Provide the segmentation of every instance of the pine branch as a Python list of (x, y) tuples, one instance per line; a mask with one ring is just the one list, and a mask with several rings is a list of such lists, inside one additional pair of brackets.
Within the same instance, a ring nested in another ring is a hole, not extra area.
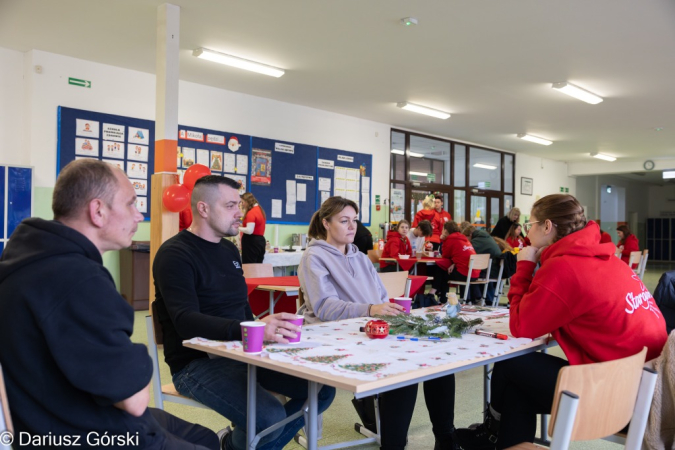
[[(467, 332), (472, 328), (483, 323), (482, 319), (465, 320), (457, 317), (442, 317), (438, 315), (428, 314), (424, 317), (402, 314), (394, 316), (375, 316), (379, 319), (386, 321), (390, 327), (390, 334), (404, 334), (416, 336), (430, 336), (446, 338), (449, 337), (458, 337)], [(432, 333), (432, 331), (441, 327), (447, 327), (442, 331)]]

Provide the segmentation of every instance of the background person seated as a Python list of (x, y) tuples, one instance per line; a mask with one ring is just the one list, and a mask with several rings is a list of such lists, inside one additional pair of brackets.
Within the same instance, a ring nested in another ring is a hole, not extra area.
[[(412, 247), (410, 241), (407, 236), (410, 228), (410, 223), (406, 220), (401, 220), (398, 224), (396, 229), (388, 232), (385, 247), (381, 255), (381, 258), (398, 258), (398, 255), (406, 255), (413, 256)], [(394, 272), (397, 268), (397, 264), (380, 261), (380, 272)]]
[[(639, 242), (636, 236), (632, 233), (627, 225), (622, 225), (617, 227), (617, 232), (619, 240), (618, 245), (617, 245), (621, 253), (621, 260), (628, 264), (630, 257), (630, 253), (635, 251), (639, 251)], [(637, 268), (637, 264), (633, 264), (633, 269)]]

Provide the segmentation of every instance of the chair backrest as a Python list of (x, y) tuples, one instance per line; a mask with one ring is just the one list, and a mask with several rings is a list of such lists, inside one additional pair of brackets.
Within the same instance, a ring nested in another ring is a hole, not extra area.
[(638, 264), (638, 268), (640, 265), (642, 256), (642, 252), (640, 251), (635, 251), (630, 253), (628, 264), (630, 268), (634, 265), (632, 264)]
[[(8, 403), (7, 395), (4, 380), (2, 369), (2, 367), (0, 364), (0, 435), (7, 431), (13, 434), (13, 427), (10, 413)], [(10, 446), (5, 446), (0, 440), (0, 448), (10, 448)]]
[(152, 300), (151, 305), (151, 311), (153, 327), (154, 332), (153, 334), (155, 343), (158, 347), (163, 345), (163, 333), (161, 325), (158, 318), (156, 302)]
[(266, 263), (262, 263), (260, 264), (242, 264), (243, 273), (245, 278), (255, 278), (274, 277), (274, 272), (272, 264)]
[(473, 261), (472, 270), (484, 270), (489, 268), (490, 264), (490, 254), (475, 254), (470, 256), (470, 266)]
[(408, 271), (400, 271), (398, 272), (378, 273), (378, 274), (384, 285), (387, 292), (388, 298), (402, 297), (405, 293), (406, 288), (406, 284), (408, 277)]
[(556, 388), (549, 429), (549, 434), (556, 440), (555, 428), (563, 426), (557, 422), (562, 396), (571, 394), (578, 396), (578, 407), (571, 434), (571, 440), (588, 440), (597, 439), (617, 433), (628, 424), (635, 408), (644, 367), (647, 349), (643, 348), (640, 352), (632, 356), (612, 361), (563, 367), (559, 373)]
[(648, 258), (648, 251), (646, 248), (642, 253), (642, 257), (640, 262), (640, 266), (638, 268), (638, 274), (641, 280), (642, 279), (644, 278), (644, 273), (645, 271)]
[(381, 256), (382, 252), (381, 250), (372, 250), (372, 249), (367, 251), (367, 255), (370, 260), (373, 264), (378, 264)]

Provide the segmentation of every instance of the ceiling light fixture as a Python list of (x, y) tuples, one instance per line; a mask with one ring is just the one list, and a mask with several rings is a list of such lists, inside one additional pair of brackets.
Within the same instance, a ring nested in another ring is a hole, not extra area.
[(400, 108), (421, 114), (427, 115), (438, 118), (443, 119), (447, 119), (452, 116), (449, 113), (438, 110), (415, 104), (407, 102), (399, 102), (396, 106)]
[(552, 144), (552, 141), (538, 137), (537, 137), (522, 133), (518, 134), (517, 133), (517, 137), (522, 139), (528, 141), (536, 143), (543, 145), (547, 145), (547, 146)]
[(403, 155), (406, 153), (402, 150), (397, 149), (393, 149), (392, 148), (391, 153), (399, 155)]
[(664, 170), (662, 173), (663, 179), (675, 179), (675, 170)]
[(607, 161), (611, 162), (616, 161), (617, 158), (612, 156), (596, 152), (590, 154), (592, 157), (606, 161)]
[(567, 82), (552, 83), (552, 88), (585, 102), (591, 104), (597, 104), (602, 102), (604, 99), (590, 92)]
[(401, 19), (401, 23), (405, 26), (416, 25), (418, 24), (418, 19), (413, 17), (407, 17)]
[(479, 163), (475, 163), (477, 164), (473, 164), (473, 167), (485, 169), (490, 170), (496, 170), (497, 168), (497, 166)]
[(409, 173), (410, 175), (426, 177), (428, 176), (428, 173), (417, 172), (415, 171), (410, 171)]
[(284, 70), (271, 66), (253, 61), (215, 51), (204, 48), (198, 48), (193, 51), (193, 56), (226, 65), (263, 74), (275, 77), (281, 77), (285, 72)]
[(423, 158), (424, 156), (424, 154), (410, 151), (408, 152), (409, 156), (419, 158)]

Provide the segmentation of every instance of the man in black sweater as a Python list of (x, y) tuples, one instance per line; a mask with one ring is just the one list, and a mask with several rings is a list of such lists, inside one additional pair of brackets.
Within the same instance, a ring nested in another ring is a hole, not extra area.
[[(165, 358), (170, 367), (176, 389), (182, 394), (203, 403), (231, 420), (236, 426), (232, 433), (227, 434), (224, 441), (227, 449), (243, 450), (246, 446), (247, 378), (247, 365), (227, 358), (210, 359), (206, 353), (183, 347), (181, 341), (197, 337), (216, 340), (241, 340), (241, 322), (253, 320), (239, 253), (234, 244), (222, 238), (237, 235), (242, 215), (239, 206), (238, 183), (232, 179), (213, 175), (200, 178), (195, 185), (191, 199), (193, 218), (192, 225), (164, 243), (157, 252), (153, 265), (158, 317), (163, 329)], [(257, 432), (263, 430), (300, 410), (308, 396), (308, 383), (303, 380), (273, 371), (258, 369), (257, 409)], [(299, 328), (285, 320), (296, 317), (286, 312), (265, 317), (265, 340), (287, 343), (287, 337), (295, 337)], [(257, 449), (282, 449), (305, 424), (302, 416), (261, 439)], [(334, 388), (324, 386), (319, 393), (319, 411), (327, 409), (336, 394)], [(292, 398), (284, 406), (270, 391)]]
[(203, 427), (187, 423), (160, 410), (148, 408), (152, 363), (146, 347), (129, 340), (133, 330), (133, 310), (117, 292), (111, 275), (102, 264), (102, 253), (130, 246), (137, 224), (144, 219), (135, 206), (136, 196), (133, 187), (123, 172), (102, 161), (83, 159), (68, 164), (62, 171), (55, 185), (52, 205), (55, 221), (27, 218), (16, 229), (0, 259), (0, 358), (6, 382), (9, 404), (15, 428), (15, 447), (56, 447), (60, 446), (168, 449), (220, 448), (216, 434)]

